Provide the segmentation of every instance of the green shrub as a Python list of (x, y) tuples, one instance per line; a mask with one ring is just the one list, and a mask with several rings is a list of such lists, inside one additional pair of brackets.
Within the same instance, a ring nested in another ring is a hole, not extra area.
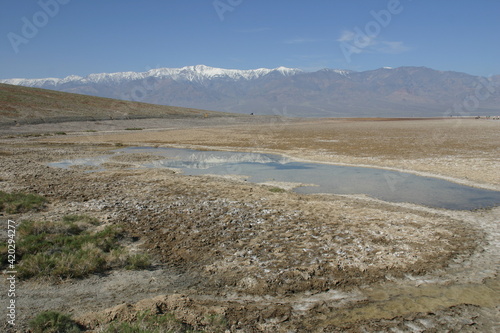
[(285, 192), (285, 190), (281, 188), (277, 187), (273, 187), (269, 189), (270, 192), (277, 193), (281, 193)]
[(42, 208), (46, 201), (45, 197), (35, 194), (27, 194), (19, 192), (9, 193), (3, 192), (5, 191), (0, 191), (0, 211), (4, 211), (8, 214), (13, 214), (26, 212), (32, 210), (36, 210)]
[(147, 269), (151, 267), (151, 262), (150, 258), (148, 254), (136, 254), (129, 256), (127, 259), (125, 268), (131, 270), (138, 270)]
[(200, 326), (194, 327), (176, 318), (174, 314), (170, 313), (162, 314), (153, 314), (149, 311), (137, 313), (137, 318), (132, 322), (112, 322), (100, 332), (107, 333), (183, 333), (206, 332), (216, 333), (223, 332), (227, 329), (227, 322), (225, 316), (212, 314), (205, 317)]
[(75, 223), (53, 222), (41, 222), (25, 221), (20, 224), (18, 234), (20, 238), (18, 241), (19, 255), (31, 254), (35, 254), (49, 250), (53, 251), (72, 252), (81, 249), (84, 244), (89, 243), (95, 244), (99, 248), (105, 252), (109, 252), (112, 249), (118, 246), (117, 241), (121, 235), (121, 230), (115, 227), (109, 226), (98, 232), (92, 232), (84, 227), (80, 227)]
[(44, 276), (64, 278), (81, 278), (87, 276), (92, 273), (104, 272), (108, 267), (105, 253), (96, 248), (94, 249), (82, 249), (72, 253), (62, 252), (53, 254), (43, 253), (38, 253), (34, 255), (29, 255), (25, 256), (18, 266), (18, 273), (21, 278), (40, 277)]
[(19, 276), (23, 278), (40, 277), (44, 276), (64, 278), (81, 278), (93, 273), (103, 272), (109, 268), (107, 257), (112, 249), (119, 247), (118, 240), (119, 234), (116, 228), (108, 227), (98, 232), (93, 232), (77, 227), (75, 222), (60, 222), (56, 223), (50, 222), (23, 222), (19, 228), (20, 240), (18, 240), (18, 254), (21, 258), (18, 267)]
[(46, 311), (48, 312), (43, 312), (37, 315), (34, 319), (29, 322), (29, 327), (33, 333), (68, 333), (81, 332), (81, 331), (77, 324), (68, 316), (64, 314), (58, 312), (52, 311)]

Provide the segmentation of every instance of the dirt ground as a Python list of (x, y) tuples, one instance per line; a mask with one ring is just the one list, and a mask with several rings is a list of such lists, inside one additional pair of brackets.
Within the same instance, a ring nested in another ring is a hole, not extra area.
[[(116, 318), (131, 319), (138, 310), (168, 311), (194, 325), (201, 324), (208, 313), (225, 316), (229, 332), (344, 332), (398, 331), (405, 332), (494, 332), (500, 329), (500, 207), (471, 211), (450, 211), (407, 204), (386, 203), (361, 196), (303, 195), (289, 191), (272, 191), (272, 186), (210, 176), (186, 176), (167, 170), (133, 168), (135, 161), (148, 161), (152, 156), (120, 155), (101, 172), (89, 172), (84, 168), (58, 169), (47, 166), (48, 162), (101, 155), (124, 145), (145, 145), (280, 153), (298, 159), (340, 164), (374, 166), (431, 175), (479, 187), (500, 190), (500, 121), (464, 119), (414, 120), (290, 119), (273, 117), (243, 119), (193, 120), (145, 120), (77, 124), (35, 125), (7, 129), (0, 134), (0, 183), (3, 191), (21, 190), (43, 194), (50, 202), (46, 210), (14, 216), (2, 216), (1, 220), (57, 219), (69, 214), (89, 214), (103, 222), (123, 226), (129, 235), (128, 246), (149, 252), (154, 257), (154, 268), (146, 271), (115, 271), (81, 280), (60, 281), (56, 284), (45, 281), (18, 281), (18, 309), (19, 331), (24, 331), (27, 320), (40, 311), (51, 309), (71, 313), (80, 323), (98, 331), (99, 326)], [(0, 296), (0, 302), (6, 305), (7, 299), (4, 291)]]

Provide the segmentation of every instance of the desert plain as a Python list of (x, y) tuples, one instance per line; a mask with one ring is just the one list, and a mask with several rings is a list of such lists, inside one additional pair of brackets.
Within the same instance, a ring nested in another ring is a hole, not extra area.
[[(286, 184), (269, 182), (256, 184), (231, 176), (189, 176), (169, 169), (141, 168), (140, 163), (156, 159), (152, 154), (115, 153), (105, 165), (105, 170), (94, 170), (88, 167), (56, 168), (47, 164), (63, 160), (98, 157), (123, 147), (168, 147), (281, 154), (295, 160), (389, 169), (439, 178), (479, 188), (500, 191), (500, 121), (467, 118), (423, 119), (317, 119), (264, 116), (243, 116), (233, 117), (197, 115), (183, 118), (104, 120), (16, 125), (3, 127), (0, 132), (0, 183), (3, 191), (36, 193), (48, 199), (43, 210), (1, 216), (21, 222), (31, 220), (52, 221), (69, 214), (93, 216), (104, 225), (117, 225), (125, 232), (122, 242), (130, 251), (149, 254), (153, 263), (147, 270), (116, 269), (82, 278), (20, 280), (17, 284), (18, 331), (25, 331), (29, 320), (41, 311), (52, 310), (68, 313), (84, 330), (99, 332), (112, 322), (134, 322), (144, 310), (159, 315), (171, 313), (181, 325), (179, 331), (190, 329), (226, 332), (494, 332), (500, 330), (500, 206), (471, 211), (438, 209), (407, 203), (386, 202), (363, 195), (297, 194)], [(5, 305), (7, 293), (1, 293), (0, 302)]]

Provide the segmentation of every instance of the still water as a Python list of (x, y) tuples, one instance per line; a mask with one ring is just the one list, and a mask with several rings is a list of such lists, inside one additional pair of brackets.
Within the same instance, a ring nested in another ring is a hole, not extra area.
[[(145, 153), (158, 155), (159, 159), (152, 161), (144, 161), (141, 166), (149, 168), (177, 168), (187, 175), (234, 175), (245, 176), (249, 182), (259, 183), (273, 181), (299, 183), (294, 191), (300, 193), (363, 194), (382, 200), (392, 202), (405, 202), (432, 207), (456, 210), (469, 210), (492, 207), (500, 205), (500, 192), (475, 188), (436, 178), (419, 176), (407, 173), (373, 168), (342, 166), (318, 163), (298, 162), (279, 155), (241, 152), (203, 151), (185, 149), (167, 148), (133, 147), (115, 150), (114, 154), (133, 153)], [(68, 167), (72, 165), (90, 165), (99, 167), (103, 163), (109, 160), (113, 155), (108, 155), (97, 158), (82, 160), (70, 160), (50, 164), (57, 167)]]

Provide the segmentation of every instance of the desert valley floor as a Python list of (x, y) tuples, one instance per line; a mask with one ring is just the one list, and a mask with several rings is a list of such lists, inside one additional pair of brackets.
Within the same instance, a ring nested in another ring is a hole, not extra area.
[[(201, 330), (242, 332), (500, 332), (500, 207), (470, 211), (437, 209), (406, 203), (388, 203), (362, 195), (306, 195), (293, 192), (288, 184), (277, 183), (253, 184), (237, 177), (189, 176), (167, 169), (137, 168), (137, 163), (156, 159), (152, 154), (116, 154), (106, 164), (105, 171), (84, 167), (58, 169), (47, 165), (61, 160), (99, 156), (121, 147), (134, 146), (190, 148), (197, 149), (276, 153), (301, 161), (384, 168), (440, 178), (479, 188), (500, 191), (500, 121), (481, 119), (301, 119), (259, 116), (111, 120), (4, 127), (0, 131), (0, 184), (3, 191), (37, 193), (49, 199), (45, 209), (14, 215), (3, 214), (2, 219), (52, 221), (69, 214), (84, 214), (97, 218), (102, 225), (116, 225), (124, 230), (123, 244), (132, 251), (149, 254), (154, 262), (148, 270), (117, 269), (82, 279), (46, 280), (37, 278), (18, 282), (18, 330), (23, 332), (29, 319), (43, 310), (55, 310), (70, 314), (83, 327), (97, 332), (111, 321), (133, 321), (139, 312), (172, 313), (181, 322)], [(1, 293), (0, 304), (7, 304), (6, 293)], [(216, 324), (210, 318), (222, 319)]]

